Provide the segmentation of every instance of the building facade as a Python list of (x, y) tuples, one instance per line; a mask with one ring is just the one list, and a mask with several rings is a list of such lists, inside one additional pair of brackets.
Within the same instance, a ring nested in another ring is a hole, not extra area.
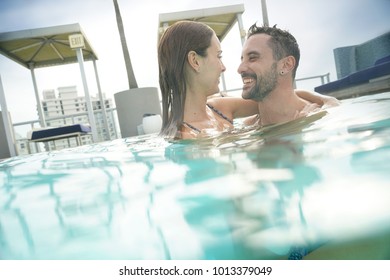
[[(59, 87), (56, 94), (55, 89), (44, 90), (43, 95), (42, 106), (45, 117), (47, 127), (56, 127), (78, 123), (85, 124), (89, 123), (89, 121), (85, 97), (81, 96), (78, 96), (77, 87), (75, 86), (66, 86), (64, 87)], [(103, 107), (99, 98), (91, 96), (91, 100), (94, 114), (98, 137), (98, 141), (103, 141), (113, 139), (117, 137), (116, 128), (116, 124), (113, 113), (113, 102), (111, 99), (103, 98), (106, 111), (106, 115), (103, 114)], [(69, 139), (64, 139), (48, 142), (47, 145), (50, 145), (49, 149), (61, 149), (76, 146), (77, 144), (76, 138), (67, 138)], [(85, 135), (81, 137), (81, 145), (93, 143), (91, 135)], [(107, 120), (108, 132), (105, 125), (105, 124), (105, 119)]]

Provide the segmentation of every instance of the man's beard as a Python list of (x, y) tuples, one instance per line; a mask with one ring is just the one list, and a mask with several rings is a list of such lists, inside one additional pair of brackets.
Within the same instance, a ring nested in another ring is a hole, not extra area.
[(245, 95), (243, 92), (242, 97), (245, 99), (251, 99), (257, 101), (263, 101), (265, 97), (269, 95), (272, 90), (274, 90), (277, 84), (277, 79), (278, 75), (276, 70), (277, 66), (277, 63), (274, 63), (269, 71), (265, 73), (265, 74), (261, 76), (257, 76), (256, 74), (251, 75), (247, 75), (255, 79), (256, 79), (256, 83), (254, 87), (252, 87)]

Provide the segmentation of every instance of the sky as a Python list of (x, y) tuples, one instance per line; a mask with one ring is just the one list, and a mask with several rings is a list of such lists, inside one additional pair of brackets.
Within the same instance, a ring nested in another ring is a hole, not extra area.
[[(297, 38), (301, 51), (301, 59), (297, 74), (297, 79), (330, 73), (330, 81), (337, 80), (333, 52), (335, 48), (363, 43), (390, 30), (390, 0), (267, 0), (267, 6), (269, 23), (290, 31)], [(6, 32), (68, 24), (79, 23), (84, 33), (98, 56), (97, 66), (101, 88), (107, 97), (114, 99), (114, 94), (128, 89), (126, 72), (112, 0), (0, 0), (0, 32)], [(158, 19), (160, 13), (166, 13), (239, 4), (244, 4), (245, 11), (242, 17), (245, 30), (254, 23), (262, 24), (261, 0), (144, 0), (140, 1), (128, 0), (118, 0), (122, 16), (128, 46), (135, 74), (139, 87), (158, 87), (157, 43)], [(0, 74), (7, 101), (7, 105), (14, 123), (38, 119), (33, 83), (30, 71), (0, 54)], [(69, 65), (35, 69), (39, 95), (45, 89), (55, 89), (59, 87), (76, 85), (80, 96), (84, 95), (79, 66), (77, 63)], [(241, 79), (237, 72), (241, 54), (241, 43), (237, 25), (222, 42), (223, 60), (226, 67), (225, 78), (228, 89), (242, 87)], [(89, 91), (92, 96), (97, 95), (97, 85), (92, 62), (84, 62)], [(313, 90), (314, 86), (319, 85), (319, 79), (296, 84), (298, 87)]]

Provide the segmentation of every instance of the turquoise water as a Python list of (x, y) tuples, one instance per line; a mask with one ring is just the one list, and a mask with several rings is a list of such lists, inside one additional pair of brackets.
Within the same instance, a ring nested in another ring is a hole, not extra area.
[(369, 258), (390, 259), (390, 92), (342, 101), (342, 105), (300, 120), (281, 125), (250, 131), (237, 130), (233, 133), (200, 140), (170, 143), (153, 135), (134, 137), (58, 151), (11, 158), (0, 162), (0, 259), (286, 259), (292, 247), (304, 248), (309, 253), (308, 258)]

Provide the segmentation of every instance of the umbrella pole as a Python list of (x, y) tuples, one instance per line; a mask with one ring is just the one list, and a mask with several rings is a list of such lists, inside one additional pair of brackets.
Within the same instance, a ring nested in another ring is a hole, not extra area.
[(91, 99), (89, 94), (84, 67), (84, 61), (81, 48), (76, 48), (77, 59), (78, 59), (84, 90), (86, 100), (86, 104), (88, 113), (89, 121), (91, 128), (92, 134), (92, 138), (94, 143), (97, 143), (98, 141), (97, 129), (95, 120), (94, 115)]
[[(93, 63), (94, 67), (96, 80), (97, 84), (98, 91), (100, 100), (102, 113), (104, 125), (107, 133), (105, 141), (106, 140), (111, 140), (110, 130), (109, 130), (107, 113), (106, 112), (105, 100), (104, 100), (100, 84), (100, 82), (95, 59), (93, 59)], [(104, 138), (104, 133), (103, 136)]]
[(246, 32), (243, 25), (242, 15), (241, 13), (237, 13), (236, 15), (238, 26), (239, 29), (241, 42), (242, 45), (242, 47), (245, 41)]
[(10, 154), (11, 157), (16, 156), (16, 152), (14, 144), (14, 136), (12, 128), (11, 130), (12, 124), (12, 123), (9, 117), (8, 110), (6, 102), (5, 95), (2, 84), (1, 77), (0, 75), (0, 102), (3, 120), (4, 127), (8, 145), (9, 150)]
[(29, 64), (32, 78), (34, 89), (37, 105), (38, 114), (40, 122), (40, 124), (42, 128), (46, 127), (46, 122), (42, 107), (42, 106), (39, 95), (38, 90), (35, 74), (34, 69), (34, 65), (35, 64), (31, 63)]

